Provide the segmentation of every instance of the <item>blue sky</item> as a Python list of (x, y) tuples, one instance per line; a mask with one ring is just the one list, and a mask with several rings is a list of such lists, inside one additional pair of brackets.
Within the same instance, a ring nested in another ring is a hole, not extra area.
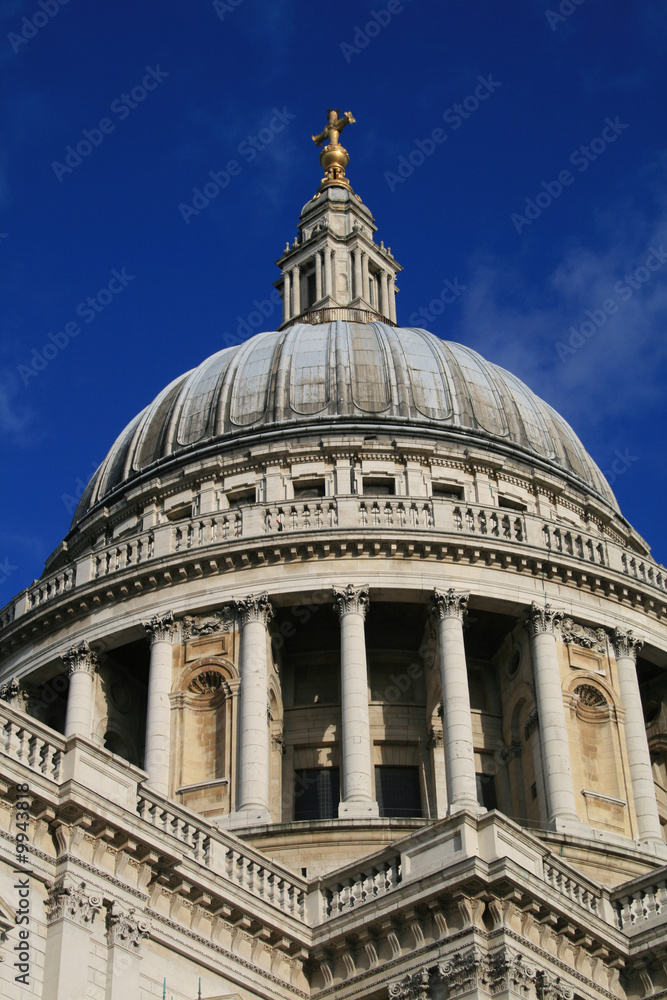
[[(666, 419), (667, 215), (665, 65), (667, 10), (662, 2), (499, 0), (385, 0), (328, 4), (291, 0), (172, 0), (86, 4), (81, 0), (0, 0), (0, 260), (2, 276), (0, 606), (41, 573), (44, 560), (68, 530), (74, 498), (126, 423), (173, 378), (253, 329), (256, 299), (268, 313), (263, 328), (276, 328), (280, 311), (268, 298), (278, 273), (274, 261), (295, 234), (299, 210), (318, 188), (320, 169), (310, 136), (323, 128), (327, 106), (351, 110), (357, 119), (343, 137), (352, 157), (348, 176), (377, 219), (379, 234), (405, 268), (400, 277), (399, 322), (422, 325), (444, 338), (463, 342), (513, 372), (565, 416), (611, 481), (624, 515), (652, 546), (655, 559), (667, 561), (664, 443)], [(225, 187), (195, 214), (187, 209), (213, 172)]]

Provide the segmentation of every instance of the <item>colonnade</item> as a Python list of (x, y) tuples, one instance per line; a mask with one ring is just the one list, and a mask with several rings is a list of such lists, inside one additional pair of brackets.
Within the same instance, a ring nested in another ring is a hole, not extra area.
[[(377, 301), (372, 304), (370, 300), (370, 280), (369, 259), (367, 251), (358, 248), (351, 251), (351, 278), (352, 286), (345, 302), (339, 303), (343, 306), (348, 306), (352, 300), (358, 300), (362, 307), (365, 303), (392, 322), (396, 323), (396, 297), (395, 276), (387, 270), (381, 270), (375, 274), (377, 290)], [(318, 302), (327, 294), (335, 303), (338, 298), (337, 289), (337, 261), (335, 249), (326, 248), (315, 252), (313, 259), (315, 264), (315, 301)], [(304, 264), (295, 264), (283, 271), (283, 324), (305, 312), (312, 305), (301, 301), (301, 274)]]
[[(240, 693), (237, 797), (230, 823), (238, 826), (272, 822), (269, 801), (270, 745), (268, 719), (269, 625), (273, 612), (267, 593), (237, 600), (234, 605), (240, 628)], [(369, 604), (369, 587), (334, 587), (332, 597), (341, 627), (341, 795), (339, 818), (368, 818), (379, 815), (374, 793), (364, 621)], [(573, 833), (583, 828), (577, 814), (557, 646), (557, 630), (564, 613), (533, 602), (523, 621), (530, 638), (534, 687), (549, 828)], [(442, 690), (444, 746), (449, 815), (463, 810), (478, 811), (472, 722), (463, 629), (469, 594), (450, 591), (432, 593), (431, 606), (439, 631), (439, 667)], [(629, 631), (618, 629), (609, 637), (615, 653), (621, 700), (625, 713), (625, 740), (636, 815), (638, 840), (646, 844), (663, 844), (636, 670), (636, 653), (643, 643)], [(151, 644), (145, 753), (145, 765), (151, 787), (164, 796), (169, 794), (170, 702), (172, 675), (172, 647), (177, 625), (171, 612), (143, 623)], [(96, 655), (84, 641), (62, 656), (71, 674), (64, 735), (91, 737)]]

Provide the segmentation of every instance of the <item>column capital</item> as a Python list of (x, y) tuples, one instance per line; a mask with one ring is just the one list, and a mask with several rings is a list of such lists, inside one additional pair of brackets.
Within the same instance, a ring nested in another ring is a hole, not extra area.
[(87, 673), (93, 676), (99, 661), (97, 654), (92, 650), (86, 641), (82, 641), (80, 644), (74, 645), (65, 653), (61, 655), (61, 659), (68, 668), (68, 672), (70, 676), (75, 673), (82, 672)]
[(467, 611), (467, 606), (469, 599), (469, 592), (464, 592), (456, 593), (452, 587), (443, 593), (435, 588), (431, 600), (431, 612), (437, 619), (442, 620), (455, 617), (461, 619)]
[(49, 924), (61, 919), (66, 918), (84, 927), (89, 927), (93, 922), (96, 914), (102, 909), (102, 896), (88, 891), (85, 882), (78, 884), (66, 877), (54, 884), (49, 893), (46, 903), (46, 917)]
[(644, 644), (644, 639), (634, 635), (633, 629), (626, 630), (616, 627), (612, 633), (611, 640), (616, 660), (620, 657), (628, 657), (636, 661), (637, 654)]
[(533, 602), (526, 613), (523, 623), (524, 627), (532, 637), (542, 634), (551, 634), (555, 635), (557, 625), (564, 617), (564, 612), (557, 610), (553, 610), (548, 603), (543, 606)]
[(148, 621), (141, 624), (149, 636), (151, 646), (156, 642), (163, 641), (173, 642), (176, 625), (172, 611), (168, 611), (163, 615), (156, 614)]
[(115, 900), (108, 909), (106, 925), (107, 937), (107, 943), (109, 947), (116, 945), (134, 954), (138, 953), (143, 939), (150, 933), (150, 922), (144, 918), (132, 907), (128, 910), (123, 910)]
[(273, 617), (273, 609), (268, 597), (268, 593), (266, 592), (256, 595), (249, 595), (243, 599), (234, 600), (234, 606), (243, 626), (251, 622), (260, 622), (266, 626)]
[(340, 618), (347, 614), (352, 612), (360, 614), (365, 618), (369, 604), (369, 586), (354, 587), (352, 584), (348, 584), (345, 588), (333, 587), (333, 598), (334, 608)]

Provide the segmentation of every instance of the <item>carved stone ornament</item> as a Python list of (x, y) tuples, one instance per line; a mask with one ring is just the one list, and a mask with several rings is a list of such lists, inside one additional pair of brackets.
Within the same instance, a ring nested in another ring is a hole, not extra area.
[(609, 704), (600, 690), (592, 685), (586, 684), (581, 684), (576, 687), (573, 693), (578, 696), (582, 704), (589, 707), (598, 708), (605, 707)]
[(251, 622), (260, 622), (266, 626), (273, 617), (273, 609), (270, 603), (267, 592), (257, 595), (249, 595), (244, 599), (234, 601), (235, 609), (241, 620), (243, 626)]
[(565, 617), (562, 611), (553, 610), (548, 603), (543, 606), (533, 602), (525, 617), (523, 625), (532, 637), (541, 634), (555, 634), (556, 627), (560, 621)]
[(155, 614), (148, 622), (141, 623), (143, 627), (149, 635), (151, 645), (159, 641), (173, 641), (175, 626), (173, 611), (169, 611), (162, 615)]
[(114, 901), (107, 913), (106, 929), (107, 933), (107, 942), (110, 947), (115, 945), (131, 952), (138, 952), (143, 939), (150, 933), (150, 922), (142, 917), (133, 907), (125, 911)]
[(526, 742), (531, 735), (539, 726), (539, 716), (537, 710), (535, 710), (528, 719), (525, 725), (524, 735)]
[(442, 620), (446, 618), (456, 617), (460, 619), (466, 614), (469, 597), (469, 593), (456, 593), (452, 587), (444, 593), (435, 589), (433, 595), (431, 605), (431, 612), (437, 619)]
[(86, 641), (83, 641), (77, 645), (72, 646), (61, 658), (68, 668), (69, 675), (79, 672), (86, 672), (93, 675), (99, 662), (96, 653), (92, 651)]
[(26, 711), (31, 698), (34, 697), (34, 690), (29, 684), (15, 677), (10, 680), (0, 685), (0, 700), (4, 701), (13, 707), (21, 710)]
[(400, 980), (389, 984), (388, 987), (388, 995), (391, 1000), (430, 1000), (431, 995), (429, 985), (429, 975), (427, 969), (423, 969), (415, 973), (407, 976)]
[(611, 638), (616, 659), (620, 657), (629, 657), (636, 661), (637, 654), (645, 642), (643, 639), (634, 635), (633, 630), (623, 630), (617, 627), (615, 628)]
[(470, 991), (476, 987), (480, 970), (483, 963), (483, 957), (478, 948), (474, 947), (465, 953), (457, 952), (438, 965), (438, 975), (446, 987), (448, 997), (453, 997)]
[(216, 693), (221, 687), (223, 683), (223, 677), (218, 671), (212, 670), (203, 670), (194, 677), (190, 682), (187, 690), (195, 694), (211, 695)]
[(606, 653), (607, 643), (607, 635), (603, 628), (591, 629), (575, 623), (571, 618), (564, 618), (560, 625), (560, 636), (562, 641), (567, 644), (575, 644), (587, 649), (602, 653)]
[(427, 745), (428, 749), (441, 748), (444, 746), (444, 734), (442, 729), (431, 728), (430, 731)]
[(233, 609), (226, 606), (207, 615), (191, 616), (184, 616), (181, 622), (182, 635), (186, 639), (212, 635), (218, 633), (229, 632), (233, 626), (235, 617)]
[(96, 914), (102, 909), (102, 897), (88, 891), (85, 882), (77, 884), (66, 878), (55, 883), (50, 892), (46, 902), (46, 917), (49, 924), (61, 919), (66, 918), (84, 927), (92, 925)]
[(565, 983), (560, 976), (555, 976), (543, 971), (538, 971), (536, 977), (538, 994), (546, 1000), (573, 1000), (574, 994), (574, 990)]
[(333, 598), (334, 608), (341, 619), (345, 614), (352, 613), (360, 613), (365, 619), (369, 604), (369, 589), (368, 585), (355, 588), (353, 585), (349, 584), (343, 588), (333, 587)]
[(493, 994), (510, 991), (516, 994), (530, 991), (532, 995), (537, 975), (536, 967), (526, 961), (522, 955), (514, 952), (507, 948), (503, 948), (489, 956), (485, 964), (484, 977), (489, 990)]
[(508, 761), (521, 756), (522, 750), (522, 746), (520, 740), (513, 740), (502, 748), (501, 753), (503, 760)]

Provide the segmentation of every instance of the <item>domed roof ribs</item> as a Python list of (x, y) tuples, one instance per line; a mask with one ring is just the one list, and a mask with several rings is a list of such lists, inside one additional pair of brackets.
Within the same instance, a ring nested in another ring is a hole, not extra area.
[(283, 298), (283, 322), (280, 330), (299, 322), (314, 324), (341, 320), (363, 324), (378, 320), (396, 326), (396, 276), (402, 268), (382, 241), (378, 247), (373, 238), (377, 229), (372, 214), (353, 191), (345, 174), (350, 155), (338, 141), (340, 132), (350, 122), (355, 120), (349, 111), (342, 116), (338, 110), (329, 109), (326, 129), (312, 139), (319, 145), (327, 141), (320, 156), (325, 175), (315, 196), (304, 206), (300, 218), (298, 235), (276, 262), (282, 277), (274, 283)]

